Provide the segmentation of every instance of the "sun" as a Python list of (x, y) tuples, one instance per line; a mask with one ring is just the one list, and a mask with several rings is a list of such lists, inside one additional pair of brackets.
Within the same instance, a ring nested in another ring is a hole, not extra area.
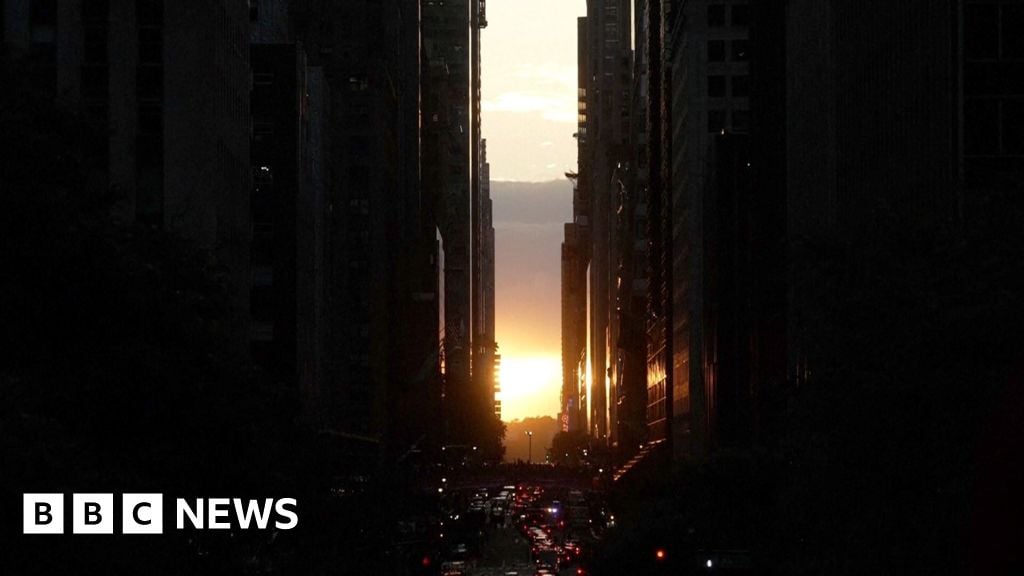
[(560, 358), (556, 356), (547, 356), (509, 357), (502, 357), (500, 373), (501, 392), (499, 396), (502, 402), (502, 419), (506, 421), (536, 416), (557, 416), (559, 409), (561, 370)]

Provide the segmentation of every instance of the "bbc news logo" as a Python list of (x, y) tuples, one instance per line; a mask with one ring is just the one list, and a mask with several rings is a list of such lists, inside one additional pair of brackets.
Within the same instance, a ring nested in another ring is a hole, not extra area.
[[(183, 531), (188, 525), (193, 529), (267, 529), (271, 527), (282, 530), (294, 529), (298, 524), (297, 501), (293, 498), (250, 500), (235, 498), (184, 499), (175, 499), (175, 528)], [(77, 494), (72, 494), (71, 519), (71, 533), (76, 534), (114, 534), (116, 513), (113, 494), (93, 493)], [(122, 534), (162, 534), (164, 529), (164, 495), (155, 493), (139, 494), (126, 493), (121, 496), (120, 526)], [(23, 494), (23, 534), (63, 534), (65, 530), (65, 495), (60, 493)]]

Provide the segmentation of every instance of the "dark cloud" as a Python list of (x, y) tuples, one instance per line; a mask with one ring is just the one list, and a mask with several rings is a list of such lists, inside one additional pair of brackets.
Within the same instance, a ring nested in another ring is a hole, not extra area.
[(492, 182), (496, 236), (497, 328), (499, 344), (503, 350), (521, 355), (560, 355), (560, 254), (564, 223), (571, 219), (572, 185), (566, 180), (540, 183)]

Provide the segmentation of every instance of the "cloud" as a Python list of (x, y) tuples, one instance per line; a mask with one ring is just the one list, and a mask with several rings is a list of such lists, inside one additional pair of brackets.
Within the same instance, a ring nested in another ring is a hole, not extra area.
[(571, 100), (546, 94), (519, 92), (502, 92), (494, 100), (485, 100), (482, 104), (483, 110), (487, 112), (541, 113), (544, 120), (560, 123), (576, 123), (577, 119), (576, 104)]
[(527, 81), (531, 85), (541, 87), (549, 87), (559, 92), (574, 94), (578, 87), (577, 70), (573, 67), (566, 67), (551, 63), (542, 63), (537, 65), (520, 65), (512, 75), (519, 81)]

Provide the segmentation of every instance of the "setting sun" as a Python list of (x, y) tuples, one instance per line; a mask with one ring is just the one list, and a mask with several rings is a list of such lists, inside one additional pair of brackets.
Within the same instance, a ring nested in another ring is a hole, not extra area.
[(560, 357), (553, 356), (506, 357), (502, 359), (500, 374), (502, 410), (502, 419), (508, 421), (542, 415), (558, 416), (559, 408), (561, 366)]

